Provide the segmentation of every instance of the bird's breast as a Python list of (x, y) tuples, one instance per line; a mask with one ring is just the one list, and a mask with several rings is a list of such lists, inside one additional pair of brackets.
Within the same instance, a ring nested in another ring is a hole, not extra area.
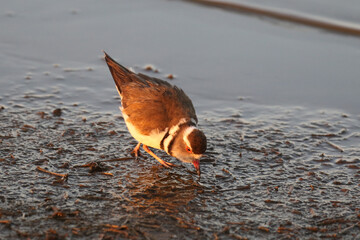
[(129, 121), (129, 117), (123, 112), (123, 116), (128, 129), (131, 135), (139, 142), (153, 148), (160, 149), (161, 149), (160, 145), (161, 141), (166, 133), (167, 131), (167, 127), (165, 130), (161, 131), (158, 129), (154, 129), (150, 132), (146, 134), (143, 134), (141, 130), (136, 127)]

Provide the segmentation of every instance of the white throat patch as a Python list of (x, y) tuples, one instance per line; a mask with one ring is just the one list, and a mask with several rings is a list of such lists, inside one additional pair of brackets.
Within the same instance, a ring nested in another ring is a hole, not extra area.
[(169, 145), (173, 140), (176, 134), (178, 134), (178, 133), (180, 129), (180, 125), (181, 125), (189, 121), (184, 118), (182, 118), (177, 124), (171, 127), (169, 131), (169, 135), (164, 141), (164, 149), (170, 156), (170, 152)]
[(179, 130), (180, 129), (180, 125), (186, 123), (187, 120), (184, 118), (182, 118), (177, 124), (171, 127), (169, 131), (169, 135), (164, 141), (164, 149), (170, 156), (169, 149), (169, 145), (170, 143), (173, 139)]

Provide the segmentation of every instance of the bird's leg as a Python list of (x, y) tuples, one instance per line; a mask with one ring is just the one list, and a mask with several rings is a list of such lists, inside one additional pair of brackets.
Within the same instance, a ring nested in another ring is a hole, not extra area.
[(136, 146), (131, 153), (131, 155), (135, 156), (136, 161), (137, 160), (139, 155), (140, 156), (141, 156), (140, 149), (141, 143), (139, 142)]
[(166, 167), (169, 168), (173, 166), (177, 166), (176, 165), (165, 161), (161, 159), (150, 150), (147, 145), (143, 144), (143, 149), (153, 157), (159, 162)]

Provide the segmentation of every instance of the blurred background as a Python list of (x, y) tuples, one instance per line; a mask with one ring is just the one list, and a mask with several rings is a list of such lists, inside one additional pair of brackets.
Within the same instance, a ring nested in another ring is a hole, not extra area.
[[(105, 111), (116, 108), (109, 96), (116, 96), (110, 75), (102, 59), (103, 50), (124, 65), (141, 72), (146, 64), (153, 64), (160, 73), (147, 73), (163, 79), (169, 74), (175, 75), (173, 83), (184, 89), (190, 96), (199, 110), (220, 108), (239, 104), (238, 99), (264, 105), (286, 105), (336, 109), (358, 114), (360, 109), (360, 70), (359, 66), (360, 52), (359, 36), (347, 35), (258, 15), (195, 4), (191, 1), (148, 0), (64, 1), (2, 1), (0, 16), (0, 74), (0, 95), (3, 99), (11, 95), (26, 94), (54, 93), (61, 101), (84, 102)], [(330, 21), (345, 21), (356, 29), (360, 21), (360, 5), (354, 0), (338, 1), (334, 0), (296, 1), (273, 0), (269, 1), (260, 0), (252, 1), (232, 0), (237, 4), (246, 4), (260, 8), (315, 18), (325, 18)]]

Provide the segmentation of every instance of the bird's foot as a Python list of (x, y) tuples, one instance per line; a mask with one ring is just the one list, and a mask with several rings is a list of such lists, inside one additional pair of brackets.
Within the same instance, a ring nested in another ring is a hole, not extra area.
[(143, 149), (153, 157), (160, 163), (164, 166), (168, 168), (170, 168), (176, 166), (176, 165), (165, 161), (160, 158), (151, 151), (148, 147), (148, 146), (143, 144)]
[(167, 162), (163, 160), (162, 161), (161, 163), (158, 159), (157, 159), (162, 165), (168, 168), (175, 167), (176, 167), (178, 166), (172, 163), (168, 162)]
[(141, 143), (138, 143), (134, 149), (132, 150), (131, 154), (134, 158), (135, 157), (136, 160), (138, 160), (138, 157), (143, 155), (141, 154), (140, 149)]

